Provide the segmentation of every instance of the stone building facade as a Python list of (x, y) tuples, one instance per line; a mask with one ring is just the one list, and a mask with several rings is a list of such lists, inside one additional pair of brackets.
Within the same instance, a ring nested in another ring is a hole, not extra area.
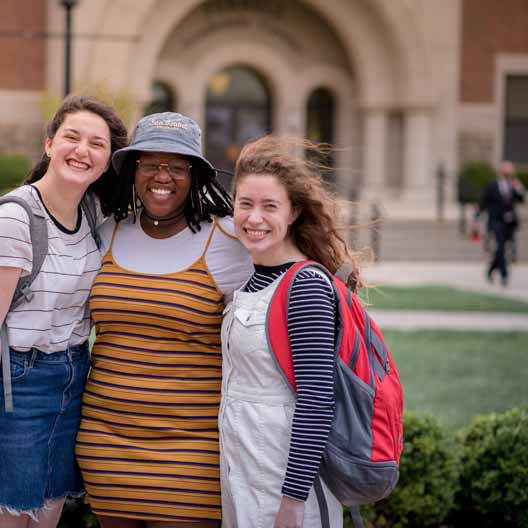
[[(528, 116), (521, 96), (528, 69), (528, 4), (523, 0), (317, 0), (80, 0), (74, 11), (73, 86), (101, 83), (112, 92), (125, 91), (138, 103), (133, 120), (146, 111), (170, 108), (192, 116), (203, 126), (206, 153), (220, 167), (230, 168), (242, 142), (266, 132), (285, 133), (333, 143), (337, 148), (329, 160), (333, 167), (330, 176), (344, 196), (377, 202), (393, 217), (426, 217), (434, 215), (436, 176), (439, 166), (447, 173), (447, 203), (454, 205), (454, 176), (463, 160), (479, 158), (496, 162), (507, 152), (518, 154), (519, 133)], [(62, 94), (64, 71), (64, 11), (58, 0), (3, 0), (0, 7), (0, 132), (0, 151), (20, 150), (34, 155), (42, 135), (42, 94)]]

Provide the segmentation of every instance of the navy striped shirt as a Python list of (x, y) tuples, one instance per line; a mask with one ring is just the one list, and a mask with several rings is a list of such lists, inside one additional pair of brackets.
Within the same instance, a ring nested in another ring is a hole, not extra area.
[[(334, 353), (335, 331), (335, 302), (332, 288), (327, 279), (315, 270), (307, 269), (300, 272), (293, 282), (287, 315), (288, 331), (298, 395), (293, 420), (287, 469), (282, 489), (283, 495), (302, 500), (306, 500), (317, 474), (334, 415)], [(249, 292), (256, 292), (266, 287), (288, 270), (293, 262), (277, 266), (267, 266), (255, 265), (255, 272), (244, 289)]]

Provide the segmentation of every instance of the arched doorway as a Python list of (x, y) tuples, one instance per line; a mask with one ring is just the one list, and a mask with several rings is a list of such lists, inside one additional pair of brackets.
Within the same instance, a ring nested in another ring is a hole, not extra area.
[[(306, 137), (311, 141), (315, 143), (323, 143), (333, 146), (335, 142), (335, 107), (336, 107), (334, 94), (326, 88), (320, 87), (312, 91), (307, 101), (306, 112)], [(334, 153), (330, 150), (329, 152), (322, 154), (312, 161), (319, 162), (324, 169), (323, 174), (328, 181), (335, 184), (335, 158)]]
[(175, 111), (176, 107), (175, 98), (173, 91), (166, 83), (159, 81), (153, 81), (151, 88), (151, 93), (149, 102), (144, 109), (144, 115), (147, 115), (155, 113)]
[[(253, 69), (243, 66), (234, 66), (223, 69), (209, 78), (206, 102), (206, 155), (216, 168), (232, 171), (238, 154), (244, 143), (271, 132), (271, 99), (267, 85), (263, 78)], [(219, 173), (219, 181), (229, 189), (231, 177)]]

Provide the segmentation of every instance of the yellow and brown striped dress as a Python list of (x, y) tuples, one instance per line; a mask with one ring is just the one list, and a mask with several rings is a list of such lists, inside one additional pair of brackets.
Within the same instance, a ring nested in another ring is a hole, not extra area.
[(202, 257), (184, 271), (165, 275), (139, 274), (120, 267), (112, 257), (112, 245), (103, 260), (102, 268), (95, 281), (90, 298), (91, 313), (96, 325), (97, 337), (92, 353), (92, 368), (84, 394), (81, 426), (77, 441), (77, 458), (83, 473), (92, 510), (101, 515), (163, 521), (195, 521), (221, 518), (217, 418), (221, 386), (220, 330), (223, 308), (223, 297), (206, 266), (205, 253), (215, 230), (213, 228)]

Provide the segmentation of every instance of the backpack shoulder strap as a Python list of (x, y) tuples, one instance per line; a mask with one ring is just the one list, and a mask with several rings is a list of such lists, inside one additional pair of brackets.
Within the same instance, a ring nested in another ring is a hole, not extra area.
[[(340, 303), (332, 276), (328, 270), (321, 265), (313, 261), (301, 261), (296, 263), (284, 274), (273, 295), (269, 305), (266, 317), (266, 334), (269, 348), (280, 372), (283, 374), (285, 381), (295, 394), (297, 391), (291, 354), (287, 323), (287, 312), (292, 286), (295, 279), (299, 272), (307, 268), (315, 268), (323, 272), (329, 279), (334, 288), (338, 306)], [(338, 351), (340, 344), (340, 331), (336, 346)]]
[(32, 269), (30, 274), (19, 279), (10, 308), (11, 310), (25, 300), (30, 301), (33, 295), (30, 288), (33, 281), (40, 271), (45, 258), (48, 252), (48, 235), (46, 218), (40, 208), (32, 208), (24, 198), (12, 194), (8, 194), (0, 198), (0, 204), (11, 203), (15, 203), (22, 207), (28, 215), (29, 221), (30, 236), (33, 256), (32, 261)]
[(102, 247), (101, 246), (101, 240), (99, 234), (97, 230), (97, 211), (95, 199), (94, 195), (90, 192), (86, 192), (83, 198), (80, 203), (82, 209), (85, 215), (89, 225), (92, 236), (98, 248)]
[[(33, 296), (31, 289), (31, 284), (40, 271), (41, 268), (48, 251), (48, 240), (47, 221), (37, 201), (33, 209), (25, 199), (13, 193), (10, 193), (0, 198), (0, 204), (11, 203), (15, 203), (22, 207), (26, 212), (29, 220), (30, 238), (32, 246), (32, 268), (31, 273), (27, 276), (20, 278), (16, 287), (9, 310), (13, 309), (24, 301), (30, 301)], [(1, 351), (2, 380), (3, 378), (5, 410), (9, 413), (13, 412), (13, 404), (11, 380), (9, 344), (8, 344), (6, 323), (4, 318), (0, 329)]]

